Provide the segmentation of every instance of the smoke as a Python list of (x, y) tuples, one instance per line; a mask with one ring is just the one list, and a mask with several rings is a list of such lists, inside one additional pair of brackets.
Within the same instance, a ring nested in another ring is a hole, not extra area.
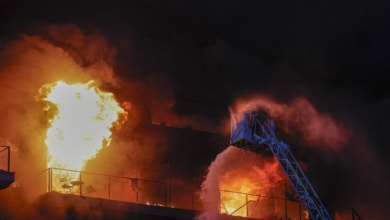
[(18, 183), (22, 186), (27, 186), (31, 187), (31, 181), (36, 178), (38, 172), (45, 169), (45, 148), (43, 144), (43, 138), (46, 125), (44, 116), (40, 105), (35, 98), (39, 88), (43, 85), (60, 79), (69, 80), (85, 79), (86, 75), (83, 71), (72, 59), (69, 55), (60, 48), (56, 47), (36, 36), (30, 36), (22, 35), (19, 39), (10, 43), (8, 47), (1, 55), (0, 81), (2, 85), (0, 89), (0, 94), (2, 101), (0, 105), (1, 115), (0, 121), (3, 126), (0, 133), (0, 138), (3, 143), (11, 146), (12, 162), (12, 170), (17, 171), (16, 177)]
[[(261, 109), (267, 112), (276, 122), (276, 126), (286, 133), (290, 140), (299, 143), (303, 146), (299, 148), (300, 158), (305, 159), (299, 162), (322, 200), (329, 210), (331, 215), (335, 214), (336, 219), (351, 219), (351, 209), (354, 208), (363, 218), (378, 219), (384, 219), (388, 212), (385, 206), (389, 193), (388, 187), (385, 186), (389, 178), (386, 174), (386, 167), (384, 162), (380, 160), (366, 134), (341, 123), (329, 114), (320, 112), (305, 97), (298, 97), (287, 103), (280, 103), (269, 97), (262, 95), (253, 95), (237, 99), (231, 109), (232, 113), (239, 114), (244, 111), (255, 111)], [(248, 154), (243, 159), (230, 147), (221, 152), (211, 164), (203, 184), (202, 200), (206, 210), (212, 214), (218, 213), (221, 204), (219, 191), (221, 186), (219, 182), (226, 173), (233, 172), (239, 166), (244, 167), (251, 163)], [(250, 178), (250, 168), (246, 172), (242, 172), (242, 177)], [(209, 219), (207, 212), (198, 218)], [(239, 165), (234, 161), (240, 161)], [(257, 159), (264, 160), (262, 157)]]
[(329, 114), (320, 112), (312, 105), (306, 97), (299, 97), (294, 99), (289, 103), (280, 103), (267, 96), (261, 95), (254, 95), (237, 99), (232, 108), (232, 111), (238, 113), (245, 111), (253, 111), (261, 108), (269, 114), (271, 118), (275, 119), (278, 128), (279, 128), (289, 135), (298, 137), (302, 144), (310, 146), (317, 146), (327, 150), (331, 150), (336, 151), (347, 144), (351, 134), (351, 130), (334, 119)]
[(117, 87), (119, 78), (115, 77), (114, 71), (112, 66), (116, 63), (115, 58), (117, 54), (117, 49), (108, 42), (106, 38), (96, 31), (88, 34), (83, 33), (83, 31), (74, 25), (69, 24), (67, 25), (51, 25), (47, 27), (42, 35), (48, 38), (52, 44), (64, 49), (73, 59), (77, 64), (84, 68), (87, 73), (95, 79), (102, 83), (112, 84)]
[[(42, 103), (37, 100), (39, 90), (43, 85), (61, 80), (68, 83), (85, 83), (93, 79), (100, 89), (114, 93), (116, 97), (128, 114), (126, 123), (120, 128), (112, 128), (113, 134), (111, 145), (100, 150), (97, 155), (86, 164), (84, 171), (136, 178), (155, 179), (163, 178), (167, 175), (164, 163), (164, 153), (167, 149), (167, 139), (166, 135), (152, 128), (151, 123), (165, 123), (169, 126), (180, 127), (192, 126), (194, 129), (205, 130), (213, 129), (204, 117), (192, 116), (179, 116), (172, 112), (175, 101), (170, 80), (160, 74), (149, 73), (144, 76), (133, 79), (118, 77), (115, 73), (115, 67), (122, 67), (127, 65), (116, 62), (117, 49), (103, 36), (97, 32), (87, 33), (74, 25), (50, 25), (41, 29), (32, 35), (22, 34), (15, 40), (9, 41), (0, 53), (0, 97), (1, 101), (0, 106), (0, 144), (11, 145), (11, 171), (16, 172), (16, 180), (12, 187), (0, 192), (6, 197), (15, 198), (10, 206), (0, 205), (0, 209), (4, 215), (17, 218), (16, 212), (24, 216), (33, 216), (37, 213), (33, 204), (38, 196), (46, 191), (46, 172), (41, 172), (46, 169), (47, 159), (47, 149), (44, 143), (46, 131), (49, 125), (47, 113), (43, 109)], [(28, 206), (23, 213), (15, 207)]]
[[(275, 210), (275, 205), (273, 200), (265, 199), (270, 196), (277, 196), (283, 194), (283, 190), (280, 186), (284, 187), (279, 182), (285, 178), (284, 174), (276, 161), (273, 157), (265, 157), (231, 146), (229, 146), (215, 158), (208, 168), (208, 172), (202, 184), (202, 189), (200, 193), (200, 198), (205, 209), (205, 213), (198, 216), (197, 219), (215, 219), (217, 214), (222, 212), (228, 214), (235, 213), (239, 213), (245, 209), (237, 210), (240, 206), (245, 204), (245, 197), (240, 194), (245, 193), (252, 195), (258, 195), (261, 197), (253, 196), (252, 200), (260, 199), (260, 204), (257, 208), (251, 209), (250, 213), (241, 213), (245, 215), (247, 214), (251, 217), (262, 218), (266, 218), (273, 217)], [(231, 204), (232, 200), (244, 198), (244, 200)]]
[(343, 217), (348, 216), (347, 212), (351, 213), (352, 208), (364, 219), (387, 219), (389, 212), (387, 205), (390, 192), (387, 186), (390, 180), (388, 175), (386, 163), (380, 159), (379, 155), (375, 153), (374, 143), (368, 139), (366, 135), (359, 131), (355, 131), (350, 145), (341, 152), (344, 155), (341, 160), (331, 160), (334, 164), (333, 171), (338, 180), (338, 183), (329, 185), (330, 190), (337, 190), (338, 194), (334, 195), (334, 208), (338, 217)]
[[(261, 109), (267, 112), (271, 118), (275, 119), (278, 128), (290, 136), (295, 136), (296, 139), (307, 146), (316, 146), (331, 152), (338, 152), (345, 147), (349, 140), (349, 131), (345, 128), (337, 123), (330, 115), (318, 112), (307, 99), (302, 97), (294, 99), (291, 103), (287, 104), (275, 102), (272, 98), (259, 95), (254, 95), (237, 99), (231, 109), (231, 114), (239, 114), (245, 111), (255, 111)], [(270, 194), (275, 187), (275, 183), (286, 177), (284, 176), (278, 163), (271, 157), (273, 160), (272, 166), (268, 166), (263, 163), (269, 163), (270, 158), (261, 157), (255, 154), (244, 152), (233, 147), (229, 147), (224, 151), (219, 154), (209, 167), (208, 173), (204, 181), (201, 196), (202, 201), (207, 212), (215, 214), (220, 212), (221, 197), (220, 193), (221, 187), (225, 186), (227, 190), (239, 191), (243, 188), (233, 190), (234, 185), (220, 182), (229, 179), (233, 182), (233, 178), (229, 175), (233, 173), (238, 173), (235, 178), (249, 178), (253, 182), (263, 179), (269, 180), (261, 183), (261, 188), (256, 188), (256, 186), (247, 186), (259, 194)], [(271, 217), (278, 214), (270, 205), (268, 210), (263, 210), (259, 213), (260, 217)], [(262, 165), (256, 168), (257, 172), (250, 174), (253, 167), (253, 163)], [(305, 171), (308, 164), (304, 161), (300, 161)], [(284, 197), (283, 192), (280, 197)], [(242, 185), (245, 181), (241, 180)]]
[(80, 82), (84, 83), (93, 80), (100, 86), (105, 88), (118, 85), (111, 64), (116, 53), (114, 48), (100, 35), (96, 33), (89, 35), (85, 34), (79, 29), (72, 25), (61, 26), (55, 25), (47, 28), (46, 32), (42, 36), (21, 34), (16, 40), (10, 41), (0, 55), (0, 100), (0, 121), (2, 125), (0, 129), (0, 144), (11, 145), (11, 171), (15, 172), (15, 183), (9, 188), (0, 192), (10, 198), (19, 198), (12, 200), (8, 200), (12, 205), (0, 208), (4, 215), (14, 215), (28, 212), (28, 208), (23, 212), (19, 212), (16, 207), (20, 207), (24, 204), (30, 204), (35, 198), (46, 190), (46, 173), (40, 173), (46, 168), (47, 158), (47, 151), (44, 142), (46, 129), (48, 125), (47, 116), (37, 98), (39, 90), (43, 85), (61, 80), (69, 83)]

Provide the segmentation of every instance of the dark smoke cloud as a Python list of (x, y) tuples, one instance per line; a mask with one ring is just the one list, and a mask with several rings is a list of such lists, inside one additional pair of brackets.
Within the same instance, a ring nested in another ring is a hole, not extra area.
[(61, 25), (54, 24), (47, 27), (43, 28), (40, 35), (45, 39), (55, 46), (61, 48), (69, 54), (75, 62), (87, 72), (93, 78), (102, 84), (108, 84), (117, 85), (118, 81), (117, 77), (115, 75), (113, 67), (117, 53), (116, 47), (109, 43), (105, 37), (98, 32), (86, 33), (76, 26), (71, 24)]
[[(12, 200), (10, 206), (0, 206), (3, 213), (11, 218), (20, 215), (24, 217), (35, 215), (37, 211), (34, 207), (34, 201), (40, 194), (46, 191), (45, 173), (39, 173), (46, 169), (47, 157), (47, 151), (44, 142), (46, 131), (49, 125), (42, 103), (38, 101), (38, 91), (43, 85), (61, 80), (70, 83), (80, 82), (85, 83), (92, 79), (102, 90), (113, 92), (122, 106), (127, 112), (128, 119), (122, 127), (114, 128), (111, 146), (104, 148), (84, 166), (86, 171), (104, 174), (152, 179), (166, 176), (166, 170), (161, 170), (161, 166), (164, 162), (164, 154), (167, 149), (167, 137), (161, 133), (152, 129), (151, 124), (163, 122), (170, 126), (179, 127), (191, 126), (195, 129), (209, 130), (213, 128), (203, 116), (179, 116), (173, 113), (172, 109), (175, 102), (170, 80), (159, 74), (152, 74), (134, 79), (126, 79), (120, 78), (115, 74), (114, 66), (125, 66), (116, 62), (117, 49), (97, 32), (87, 33), (74, 25), (50, 25), (39, 29), (36, 34), (22, 34), (16, 39), (7, 43), (0, 55), (0, 97), (1, 101), (0, 106), (0, 123), (5, 126), (0, 127), (0, 138), (1, 144), (11, 145), (11, 170), (16, 172), (16, 180), (12, 187), (1, 192), (5, 197), (16, 198)], [(18, 207), (23, 206), (29, 207), (23, 212), (11, 207)], [(63, 215), (59, 211), (56, 215)]]
[(55, 25), (55, 24), (45, 28), (46, 34), (54, 45), (58, 45), (72, 55), (76, 62), (83, 66), (89, 66), (98, 62), (103, 61), (112, 66), (115, 62), (115, 58), (117, 54), (117, 49), (112, 45), (108, 42), (106, 38), (96, 31), (88, 34), (86, 34), (80, 29), (76, 26), (71, 24), (63, 25)]

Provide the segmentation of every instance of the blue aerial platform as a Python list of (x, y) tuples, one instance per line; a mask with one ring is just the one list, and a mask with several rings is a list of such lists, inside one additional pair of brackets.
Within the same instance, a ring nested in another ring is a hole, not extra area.
[(306, 176), (302, 170), (287, 144), (278, 140), (275, 134), (275, 123), (262, 111), (256, 111), (254, 112), (246, 112), (232, 116), (231, 121), (231, 138), (230, 143), (234, 146), (258, 153), (262, 153), (268, 149), (275, 157), (284, 171), (290, 182), (301, 200), (305, 205), (310, 215), (312, 220), (331, 220), (331, 217), (323, 204)]

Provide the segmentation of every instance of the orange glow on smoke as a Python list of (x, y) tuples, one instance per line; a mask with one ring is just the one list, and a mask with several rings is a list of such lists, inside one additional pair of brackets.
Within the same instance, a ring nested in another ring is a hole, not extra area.
[(300, 137), (302, 143), (320, 147), (331, 150), (337, 150), (346, 145), (351, 134), (350, 130), (339, 123), (329, 114), (321, 112), (305, 97), (294, 98), (290, 103), (280, 103), (273, 99), (273, 98), (261, 95), (253, 95), (237, 99), (234, 106), (231, 111), (235, 113), (241, 113), (247, 111), (253, 111), (261, 109), (267, 112), (276, 122), (278, 127), (288, 134), (291, 135)]
[(104, 92), (95, 87), (93, 81), (84, 84), (80, 83), (72, 84), (68, 84), (62, 81), (55, 82), (57, 83), (43, 85), (40, 90), (45, 106), (45, 110), (48, 114), (49, 127), (46, 134), (45, 144), (48, 146), (48, 160), (47, 164), (48, 168), (62, 168), (76, 170), (81, 170), (85, 164), (89, 159), (94, 158), (102, 147), (109, 146), (111, 139), (111, 128), (116, 124), (121, 123), (118, 122), (121, 115), (125, 115), (125, 112), (116, 101), (112, 93)]

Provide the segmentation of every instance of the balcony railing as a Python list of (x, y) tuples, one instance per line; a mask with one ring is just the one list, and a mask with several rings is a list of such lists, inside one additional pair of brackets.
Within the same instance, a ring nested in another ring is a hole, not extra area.
[(150, 205), (163, 206), (198, 211), (203, 209), (198, 195), (198, 189), (184, 185), (173, 184), (168, 181), (163, 181), (137, 178), (102, 174), (87, 172), (57, 168), (48, 168), (42, 172), (46, 177), (46, 192), (57, 192), (65, 194), (70, 194), (88, 197), (144, 204)]

